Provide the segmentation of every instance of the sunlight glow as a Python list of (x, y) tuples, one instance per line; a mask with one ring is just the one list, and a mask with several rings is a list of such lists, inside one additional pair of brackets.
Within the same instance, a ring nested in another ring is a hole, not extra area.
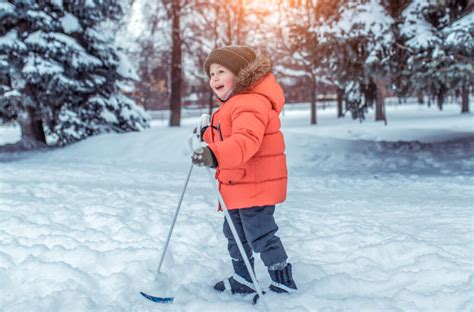
[(142, 10), (142, 1), (140, 0), (139, 1), (135, 1), (132, 6), (132, 11), (130, 21), (128, 25), (128, 33), (130, 33), (133, 37), (137, 37), (141, 34), (144, 29), (143, 17)]

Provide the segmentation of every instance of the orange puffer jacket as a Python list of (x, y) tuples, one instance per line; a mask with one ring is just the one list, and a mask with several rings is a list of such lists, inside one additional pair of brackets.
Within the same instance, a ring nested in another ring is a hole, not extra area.
[(279, 116), (285, 101), (284, 94), (282, 89), (271, 72), (271, 64), (269, 59), (261, 56), (239, 73), (237, 86), (232, 97), (223, 103), (213, 114), (211, 118), (211, 126), (207, 128), (202, 136), (214, 154), (218, 162), (216, 177), (219, 182), (219, 188), (228, 209), (248, 208), (254, 206), (272, 205), (282, 202), (286, 199), (287, 187), (287, 171), (284, 139), (280, 129), (281, 124)]

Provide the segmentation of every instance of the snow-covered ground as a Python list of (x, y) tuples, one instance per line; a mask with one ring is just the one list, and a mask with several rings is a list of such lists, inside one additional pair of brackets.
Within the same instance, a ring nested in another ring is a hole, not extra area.
[[(299, 292), (291, 295), (265, 295), (271, 311), (474, 311), (474, 119), (472, 114), (460, 115), (458, 105), (446, 105), (444, 112), (415, 105), (388, 106), (388, 126), (374, 122), (371, 114), (363, 124), (348, 118), (336, 120), (333, 108), (318, 112), (319, 126), (309, 127), (309, 112), (298, 105), (287, 109), (282, 117), (289, 165), (289, 192), (287, 201), (277, 207), (276, 218), (280, 228), (279, 232), (292, 262)], [(166, 275), (156, 279), (154, 274), (190, 163), (185, 140), (198, 118), (190, 117), (183, 120), (183, 127), (170, 129), (157, 120), (152, 129), (139, 133), (100, 135), (66, 148), (44, 152), (0, 156), (0, 311), (263, 311), (263, 305), (252, 306), (249, 298), (217, 293), (211, 288), (214, 283), (232, 273), (222, 229), (223, 215), (216, 211), (216, 203), (206, 172), (199, 168), (194, 169), (163, 269)], [(138, 295), (141, 289), (156, 294), (177, 296), (173, 305), (157, 305)], [(19, 130), (2, 127), (0, 131), (1, 143), (16, 141)], [(257, 256), (256, 271), (262, 286), (268, 286), (269, 279), (262, 263)]]

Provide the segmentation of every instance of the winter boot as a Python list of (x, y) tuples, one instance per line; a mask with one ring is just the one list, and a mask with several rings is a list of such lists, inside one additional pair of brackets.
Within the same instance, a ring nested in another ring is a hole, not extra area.
[(273, 270), (269, 269), (268, 271), (272, 280), (272, 282), (269, 289), (277, 293), (287, 293), (296, 292), (297, 288), (292, 276), (292, 264), (287, 264), (283, 269)]
[[(223, 291), (227, 289), (233, 294), (247, 294), (254, 293), (255, 291), (250, 275), (247, 269), (243, 260), (232, 260), (234, 271), (234, 275), (215, 284), (214, 289), (218, 291)], [(253, 271), (254, 269), (254, 258), (250, 258), (250, 263)]]

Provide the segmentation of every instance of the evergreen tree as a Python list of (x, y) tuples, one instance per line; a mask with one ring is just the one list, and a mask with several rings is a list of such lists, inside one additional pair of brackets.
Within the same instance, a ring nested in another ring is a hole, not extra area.
[(402, 21), (399, 26), (399, 39), (401, 46), (405, 48), (404, 59), (398, 59), (402, 67), (398, 72), (399, 77), (395, 80), (399, 83), (398, 87), (400, 96), (422, 93), (430, 95), (434, 95), (438, 97), (438, 104), (441, 110), (447, 87), (439, 75), (440, 69), (446, 56), (442, 48), (442, 41), (443, 39), (439, 30), (447, 24), (446, 12), (440, 2), (433, 0), (426, 1), (422, 0), (413, 0), (402, 13), (401, 19)]
[(444, 100), (449, 90), (463, 90), (464, 100), (473, 81), (473, 71), (472, 60), (474, 56), (473, 42), (474, 30), (474, 22), (472, 14), (465, 13), (469, 2), (452, 0), (446, 1), (431, 1), (413, 0), (403, 11), (398, 29), (399, 35), (399, 47), (401, 47), (397, 56), (397, 62), (400, 67), (396, 79), (399, 95), (426, 94), (431, 98), (435, 96), (439, 109), (443, 108)]
[(0, 80), (0, 117), (2, 121), (17, 121), (22, 125), (23, 139), (31, 139), (46, 142), (44, 132), (49, 137), (49, 143), (63, 145), (83, 139), (91, 135), (112, 131), (119, 132), (139, 130), (148, 126), (148, 119), (141, 109), (137, 109), (133, 101), (120, 93), (120, 87), (128, 80), (136, 77), (131, 70), (124, 56), (113, 46), (113, 36), (101, 26), (105, 20), (117, 20), (121, 15), (121, 6), (115, 1), (44, 1), (25, 0), (0, 3), (0, 72), (5, 73)]
[(379, 96), (376, 114), (377, 120), (385, 120), (383, 109), (383, 93), (390, 81), (390, 69), (389, 58), (391, 54), (394, 37), (392, 31), (393, 20), (379, 0), (361, 1), (341, 1), (337, 14), (333, 8), (329, 16), (321, 15), (321, 26), (319, 30), (319, 38), (323, 59), (323, 65), (328, 73), (332, 73), (332, 78), (339, 89), (343, 90), (347, 110), (351, 112), (353, 118), (364, 119), (368, 109)]
[[(473, 63), (474, 57), (474, 12), (462, 16), (462, 10), (458, 16), (451, 14), (450, 15), (454, 21), (448, 26), (443, 29), (442, 32), (444, 38), (442, 48), (447, 57), (440, 72), (441, 79), (445, 82), (449, 89), (460, 91), (462, 106), (461, 112), (465, 113), (469, 111), (469, 94), (470, 90), (474, 84), (474, 67)], [(458, 13), (459, 11), (452, 10)]]

